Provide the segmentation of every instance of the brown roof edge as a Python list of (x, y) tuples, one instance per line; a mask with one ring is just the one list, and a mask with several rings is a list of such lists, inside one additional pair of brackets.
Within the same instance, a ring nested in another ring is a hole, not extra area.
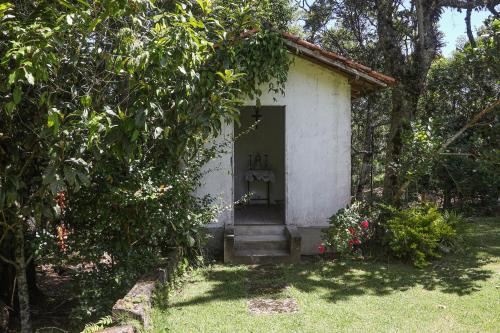
[(360, 78), (366, 80), (368, 84), (383, 87), (395, 84), (395, 79), (389, 76), (385, 75), (370, 68), (333, 52), (327, 51), (323, 49), (319, 46), (306, 41), (296, 36), (290, 34), (286, 32), (282, 32), (282, 36), (288, 41), (296, 45), (286, 44), (290, 47), (294, 47), (299, 52), (318, 61), (326, 64), (335, 69)]
[[(342, 73), (351, 78), (349, 81), (351, 88), (352, 98), (355, 99), (369, 92), (393, 85), (397, 81), (392, 77), (388, 76), (336, 53), (324, 50), (320, 46), (306, 41), (298, 37), (286, 32), (280, 32), (284, 39), (288, 49), (294, 52), (298, 55), (312, 62), (317, 63), (330, 69)], [(259, 31), (259, 29), (252, 29), (242, 32), (238, 37), (244, 39), (253, 35)], [(215, 45), (216, 49), (219, 46)]]

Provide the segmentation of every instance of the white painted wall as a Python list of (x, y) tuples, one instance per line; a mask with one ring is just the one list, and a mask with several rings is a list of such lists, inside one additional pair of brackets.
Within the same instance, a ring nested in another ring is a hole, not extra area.
[(233, 127), (232, 123), (223, 127), (221, 135), (215, 140), (215, 144), (220, 145), (225, 145), (226, 152), (222, 152), (219, 158), (212, 160), (202, 168), (203, 177), (200, 186), (195, 193), (199, 198), (209, 194), (214, 200), (215, 204), (224, 209), (219, 216), (217, 220), (208, 227), (215, 227), (233, 223), (233, 181), (232, 152), (233, 146), (232, 142), (233, 138)]
[[(262, 105), (276, 105), (285, 106), (286, 131), (285, 138), (285, 191), (286, 223), (301, 226), (327, 226), (327, 219), (350, 201), (351, 163), (350, 159), (351, 139), (351, 103), (350, 88), (347, 78), (330, 70), (296, 56), (290, 55), (295, 58), (289, 72), (284, 96), (265, 93), (260, 97)], [(211, 163), (227, 169), (211, 172), (205, 176), (206, 180), (200, 193), (211, 193), (230, 205), (233, 194), (232, 157), (229, 152), (219, 160)], [(219, 223), (233, 223), (232, 213), (227, 213), (220, 216)], [(233, 126), (229, 124), (224, 132), (232, 134)], [(255, 105), (255, 101), (247, 101), (247, 105)], [(261, 90), (266, 91), (267, 85)]]

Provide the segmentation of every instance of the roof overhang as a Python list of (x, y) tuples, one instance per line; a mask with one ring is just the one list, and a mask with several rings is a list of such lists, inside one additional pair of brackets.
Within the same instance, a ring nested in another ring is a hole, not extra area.
[(395, 79), (373, 70), (370, 68), (335, 53), (324, 50), (318, 46), (287, 33), (282, 33), (287, 47), (292, 53), (296, 55), (323, 66), (329, 69), (344, 75), (348, 77), (351, 88), (351, 98), (355, 99), (374, 91), (385, 88), (395, 83)]

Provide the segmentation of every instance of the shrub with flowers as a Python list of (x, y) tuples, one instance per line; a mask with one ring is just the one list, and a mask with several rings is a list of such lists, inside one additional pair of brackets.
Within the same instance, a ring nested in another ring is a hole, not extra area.
[(369, 220), (360, 213), (361, 207), (361, 203), (357, 202), (348, 207), (340, 210), (329, 219), (330, 226), (324, 233), (324, 242), (320, 247), (331, 249), (338, 253), (360, 253), (362, 246), (373, 235), (373, 229)]

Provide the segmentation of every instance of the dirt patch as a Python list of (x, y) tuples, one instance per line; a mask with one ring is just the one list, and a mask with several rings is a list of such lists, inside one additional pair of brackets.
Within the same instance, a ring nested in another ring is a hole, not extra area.
[(298, 305), (295, 299), (291, 298), (279, 299), (271, 299), (258, 298), (247, 301), (249, 312), (255, 314), (269, 314), (292, 313), (298, 313)]
[[(49, 265), (41, 265), (37, 270), (37, 284), (43, 296), (32, 308), (33, 314), (33, 322), (34, 328), (42, 332), (70, 331), (74, 329), (72, 320), (70, 318), (71, 311), (77, 302), (73, 294), (73, 276), (75, 272), (70, 268), (55, 268)], [(44, 331), (43, 328), (49, 328)]]
[(248, 295), (251, 298), (248, 302), (248, 309), (250, 313), (257, 314), (267, 314), (294, 313), (298, 312), (298, 306), (295, 299), (288, 297), (286, 292), (289, 288), (283, 270), (280, 266), (272, 265), (261, 265), (252, 267), (248, 274), (246, 281), (246, 287)]

